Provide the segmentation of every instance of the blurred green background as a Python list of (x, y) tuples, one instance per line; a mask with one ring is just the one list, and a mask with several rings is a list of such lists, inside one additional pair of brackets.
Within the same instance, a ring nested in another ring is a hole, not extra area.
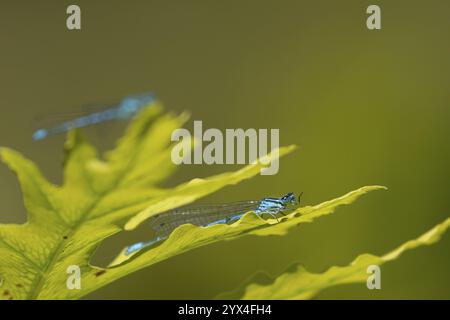
[[(341, 208), (333, 215), (304, 226), (284, 237), (244, 238), (236, 241), (219, 243), (192, 251), (126, 277), (88, 296), (101, 299), (206, 298), (234, 288), (258, 269), (277, 275), (295, 261), (302, 262), (310, 271), (321, 272), (331, 265), (346, 264), (362, 252), (382, 254), (429, 229), (449, 216), (450, 137), (450, 80), (450, 1), (365, 1), (301, 0), (157, 1), (41, 1), (3, 0), (0, 5), (0, 109), (0, 145), (12, 147), (37, 162), (47, 176), (56, 183), (60, 182), (63, 135), (35, 143), (30, 139), (37, 115), (76, 110), (87, 103), (110, 102), (129, 94), (150, 91), (155, 93), (170, 111), (192, 111), (192, 120), (203, 120), (205, 128), (280, 128), (281, 145), (299, 144), (300, 150), (282, 159), (278, 175), (258, 177), (208, 197), (205, 202), (231, 201), (283, 194), (288, 191), (304, 191), (303, 204), (316, 204), (365, 185), (380, 184), (388, 186), (389, 191), (372, 193), (350, 206)], [(382, 290), (369, 291), (364, 284), (337, 287), (320, 293), (318, 299), (339, 298), (450, 298), (450, 237), (446, 236), (439, 244), (407, 253), (399, 261), (382, 266)], [(1, 222), (25, 222), (25, 213), (17, 180), (4, 166), (0, 166)], [(110, 147), (123, 130), (124, 124), (108, 124), (84, 131), (103, 150)], [(166, 185), (237, 168), (233, 166), (192, 166), (183, 166)], [(382, 12), (382, 31), (370, 31), (365, 27), (366, 9), (369, 4), (380, 4)], [(82, 11), (82, 31), (68, 31), (65, 25), (66, 7), (75, 2)], [(104, 261), (118, 249), (117, 243), (110, 241), (100, 249), (98, 261)], [(136, 234), (127, 234), (119, 237), (127, 244)]]

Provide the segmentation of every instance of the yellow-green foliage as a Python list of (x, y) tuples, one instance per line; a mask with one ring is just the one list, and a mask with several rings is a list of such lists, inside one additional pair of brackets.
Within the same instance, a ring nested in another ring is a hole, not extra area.
[(334, 286), (338, 285), (362, 282), (366, 282), (369, 276), (367, 271), (369, 266), (375, 265), (379, 266), (385, 263), (396, 259), (405, 251), (424, 245), (429, 245), (439, 241), (445, 232), (450, 226), (450, 218), (447, 219), (416, 239), (408, 241), (392, 251), (382, 256), (377, 256), (369, 254), (364, 254), (360, 255), (347, 266), (334, 266), (323, 273), (316, 274), (308, 272), (301, 264), (294, 265), (291, 272), (287, 272), (274, 279), (264, 273), (257, 274), (235, 291), (221, 294), (216, 298), (225, 299), (308, 299), (313, 297), (322, 290)]
[[(6, 148), (0, 149), (0, 157), (17, 175), (22, 188), (25, 206), (28, 212), (28, 222), (22, 225), (0, 224), (0, 299), (77, 299), (113, 281), (133, 272), (192, 249), (218, 241), (234, 239), (246, 235), (283, 235), (296, 226), (332, 212), (337, 206), (351, 203), (364, 193), (385, 188), (378, 186), (364, 187), (333, 200), (318, 205), (300, 208), (280, 220), (264, 220), (252, 212), (247, 213), (242, 219), (231, 225), (217, 225), (205, 228), (191, 225), (183, 225), (174, 230), (168, 240), (155, 248), (145, 248), (127, 256), (121, 252), (108, 268), (93, 267), (89, 262), (96, 249), (104, 239), (124, 230), (131, 230), (153, 215), (187, 204), (229, 185), (233, 185), (258, 174), (267, 161), (253, 163), (235, 172), (226, 173), (203, 179), (195, 179), (170, 189), (157, 188), (158, 183), (167, 178), (176, 169), (170, 159), (172, 144), (169, 138), (173, 130), (183, 125), (187, 115), (163, 114), (160, 106), (156, 104), (149, 108), (145, 109), (131, 124), (115, 149), (99, 158), (95, 149), (75, 131), (69, 134), (65, 147), (64, 180), (62, 186), (56, 186), (45, 179), (34, 164), (16, 152)], [(304, 276), (311, 276), (300, 269), (297, 279), (289, 280), (290, 286), (280, 298), (300, 298), (312, 295), (295, 293), (304, 287)], [(78, 265), (81, 270), (81, 290), (70, 290), (66, 287), (67, 269), (71, 265)], [(258, 287), (252, 287), (244, 297), (276, 298), (267, 293), (260, 294)], [(291, 146), (283, 148), (267, 157), (283, 156), (296, 148)], [(313, 289), (303, 288), (307, 292), (316, 292), (326, 285)], [(323, 274), (323, 283), (327, 282), (328, 274)], [(281, 277), (280, 284), (284, 287), (284, 281)]]
[[(90, 265), (89, 261), (95, 250), (104, 239), (124, 230), (135, 227), (146, 218), (156, 213), (190, 203), (227, 185), (232, 185), (258, 174), (263, 164), (258, 162), (247, 166), (236, 172), (226, 173), (204, 179), (195, 179), (171, 189), (156, 188), (157, 183), (167, 178), (175, 168), (170, 159), (172, 146), (170, 136), (173, 130), (180, 127), (186, 119), (186, 115), (163, 114), (160, 106), (154, 105), (142, 113), (133, 122), (114, 150), (106, 154), (103, 161), (99, 159), (95, 149), (76, 132), (70, 132), (65, 146), (66, 154), (63, 186), (56, 186), (47, 181), (32, 162), (24, 158), (18, 153), (6, 148), (0, 150), (1, 159), (17, 174), (22, 188), (25, 206), (28, 212), (28, 222), (23, 225), (0, 225), (0, 298), (5, 299), (76, 299), (131, 272), (161, 260), (165, 257), (142, 257), (111, 269), (103, 269)], [(81, 290), (68, 290), (66, 286), (67, 268), (71, 265), (78, 265), (81, 269)], [(185, 245), (178, 244), (178, 249), (167, 252), (166, 257), (185, 251)], [(295, 147), (286, 147), (279, 150), (280, 155), (291, 152)], [(192, 248), (201, 245), (193, 242)]]

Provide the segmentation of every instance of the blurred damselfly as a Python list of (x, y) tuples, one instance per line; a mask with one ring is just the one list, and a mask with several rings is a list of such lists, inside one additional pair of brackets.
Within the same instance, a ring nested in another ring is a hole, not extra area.
[[(134, 116), (142, 109), (150, 105), (155, 100), (153, 95), (150, 93), (145, 93), (141, 94), (128, 96), (122, 99), (119, 103), (103, 108), (103, 110), (89, 113), (60, 123), (49, 127), (37, 129), (32, 136), (33, 140), (41, 140), (51, 135), (63, 133), (75, 128), (80, 128), (117, 119), (128, 119)], [(74, 115), (78, 113), (68, 113), (67, 116)]]

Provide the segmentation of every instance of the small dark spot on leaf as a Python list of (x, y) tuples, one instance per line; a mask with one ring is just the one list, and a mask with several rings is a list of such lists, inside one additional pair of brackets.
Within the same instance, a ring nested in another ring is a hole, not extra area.
[(101, 270), (95, 273), (96, 278), (97, 277), (104, 274), (105, 272), (106, 274), (106, 270)]
[(63, 236), (64, 241), (65, 240), (69, 238), (67, 236)]
[(12, 295), (9, 299), (9, 300), (13, 300), (13, 299)]
[(3, 293), (4, 296), (6, 296), (10, 295), (10, 292), (7, 290), (6, 289)]
[(19, 283), (15, 285), (17, 286), (15, 287), (22, 288), (23, 288), (23, 285)]

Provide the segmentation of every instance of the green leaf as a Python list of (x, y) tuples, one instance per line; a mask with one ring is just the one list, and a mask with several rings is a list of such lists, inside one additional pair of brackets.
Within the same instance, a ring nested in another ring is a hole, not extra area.
[(380, 266), (385, 263), (396, 259), (406, 251), (425, 245), (430, 245), (439, 241), (450, 225), (450, 218), (447, 219), (416, 239), (408, 241), (392, 251), (382, 256), (377, 256), (369, 254), (363, 254), (359, 256), (347, 266), (333, 266), (323, 273), (318, 274), (310, 273), (301, 265), (294, 265), (289, 272), (284, 273), (274, 279), (266, 274), (262, 273), (257, 274), (237, 289), (237, 290), (219, 295), (218, 298), (224, 299), (309, 299), (313, 297), (322, 290), (333, 286), (354, 283), (366, 282), (370, 274), (367, 273), (367, 268), (372, 265)]
[[(162, 189), (156, 185), (167, 178), (176, 168), (170, 159), (173, 145), (170, 139), (172, 131), (180, 127), (187, 119), (186, 115), (163, 114), (162, 109), (157, 103), (144, 110), (131, 124), (115, 149), (106, 154), (103, 160), (98, 157), (96, 150), (75, 131), (69, 134), (65, 146), (64, 181), (62, 186), (57, 186), (47, 181), (34, 164), (15, 151), (5, 148), (0, 149), (1, 159), (16, 173), (21, 185), (25, 206), (28, 213), (28, 220), (24, 225), (0, 224), (0, 299), (76, 299), (119, 278), (162, 259), (187, 250), (199, 245), (179, 244), (162, 256), (145, 259), (143, 254), (139, 259), (131, 259), (122, 266), (106, 269), (92, 266), (89, 262), (94, 252), (103, 240), (125, 229), (132, 229), (151, 215), (189, 203), (229, 185), (233, 185), (258, 174), (265, 165), (259, 162), (251, 164), (238, 171), (221, 174), (204, 179), (195, 179), (170, 189)], [(81, 290), (69, 290), (66, 285), (68, 275), (67, 268), (72, 265), (78, 265), (81, 271)], [(266, 157), (274, 158), (291, 152), (295, 146), (277, 149)], [(178, 237), (181, 232), (189, 232), (189, 226), (182, 226), (173, 237)]]

